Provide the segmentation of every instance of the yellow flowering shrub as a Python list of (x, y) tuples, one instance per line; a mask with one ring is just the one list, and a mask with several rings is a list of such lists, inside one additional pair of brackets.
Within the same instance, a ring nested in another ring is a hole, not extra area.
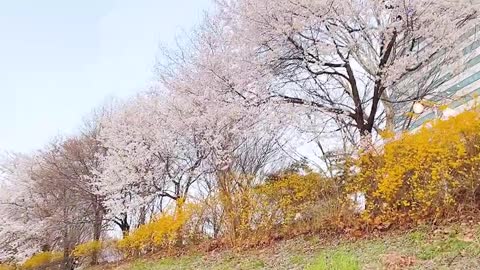
[(219, 189), (218, 196), (215, 198), (221, 208), (221, 223), (223, 236), (226, 237), (230, 245), (236, 245), (244, 239), (251, 235), (252, 224), (251, 220), (256, 208), (255, 199), (252, 188), (254, 180), (254, 177), (246, 175), (229, 172), (222, 175), (219, 179)]
[(262, 195), (263, 206), (268, 208), (279, 215), (277, 219), (281, 219), (283, 223), (289, 223), (293, 221), (295, 217), (303, 213), (308, 208), (315, 205), (318, 201), (325, 198), (333, 192), (333, 180), (324, 178), (320, 174), (309, 171), (304, 174), (293, 172), (289, 172), (275, 176), (269, 180), (266, 184), (259, 186), (256, 190), (257, 194)]
[(367, 200), (367, 207), (366, 216), (382, 217), (389, 220), (396, 219), (409, 219), (418, 220), (441, 216), (451, 210), (460, 203), (474, 202), (475, 198), (475, 193), (480, 182), (480, 113), (476, 109), (462, 113), (445, 121), (436, 120), (426, 125), (416, 132), (403, 134), (399, 139), (386, 142), (382, 149), (377, 152), (369, 152), (361, 154), (357, 164), (360, 172), (347, 186), (349, 192), (365, 192)]
[(140, 252), (145, 253), (155, 251), (161, 248), (168, 248), (172, 247), (181, 235), (182, 228), (189, 218), (193, 208), (192, 205), (180, 203), (172, 213), (164, 213), (155, 218), (150, 222), (139, 227), (117, 243), (117, 247), (128, 256), (131, 256)]
[(249, 246), (267, 243), (272, 240), (310, 231), (324, 220), (331, 221), (331, 217), (342, 212), (334, 179), (327, 178), (304, 167), (301, 172), (297, 170), (287, 170), (269, 177), (262, 184), (258, 184), (259, 179), (246, 175), (228, 172), (223, 174), (217, 191), (204, 200), (199, 201), (194, 204), (178, 205), (174, 211), (168, 211), (157, 217), (150, 222), (133, 231), (127, 236), (116, 243), (117, 248), (127, 256), (135, 256), (146, 253), (167, 250), (179, 244), (185, 245), (207, 243), (205, 247), (222, 245), (239, 246)]
[[(223, 234), (228, 240), (231, 245), (247, 244), (252, 245), (269, 241), (274, 238), (295, 234), (293, 226), (298, 223), (309, 223), (319, 215), (323, 214), (315, 208), (326, 206), (324, 202), (334, 197), (335, 187), (333, 179), (328, 179), (315, 172), (306, 169), (303, 173), (296, 171), (288, 170), (269, 177), (265, 183), (254, 186), (251, 177), (229, 174), (231, 186), (221, 190), (219, 200), (223, 208)], [(301, 226), (306, 230), (312, 227)]]
[(16, 269), (15, 266), (7, 264), (1, 264), (0, 262), (0, 270), (14, 270)]
[(59, 252), (41, 252), (34, 255), (25, 261), (22, 266), (22, 269), (33, 269), (48, 265), (62, 260), (63, 258), (63, 253)]
[(88, 241), (90, 242), (83, 243), (76, 246), (72, 253), (74, 257), (87, 257), (91, 256), (95, 253), (99, 253), (102, 249), (103, 246), (101, 241)]

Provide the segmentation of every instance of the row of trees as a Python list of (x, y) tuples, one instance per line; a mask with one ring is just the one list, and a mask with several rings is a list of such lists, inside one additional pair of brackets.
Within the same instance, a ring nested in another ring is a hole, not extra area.
[(93, 184), (94, 174), (100, 164), (99, 155), (104, 150), (97, 139), (97, 129), (88, 129), (86, 133), (73, 137), (55, 140), (43, 149), (30, 155), (18, 154), (9, 155), (5, 160), (2, 170), (2, 193), (0, 210), (3, 224), (0, 228), (2, 252), (2, 258), (22, 258), (40, 250), (48, 251), (54, 248), (63, 248), (64, 256), (68, 258), (75, 244), (88, 239), (100, 239), (105, 226), (104, 219), (105, 210), (101, 196), (97, 193), (97, 189)]
[[(217, 2), (216, 9), (192, 35), (172, 51), (166, 51), (162, 61), (158, 63), (159, 87), (101, 111), (79, 135), (57, 140), (41, 150), (27, 155), (14, 154), (7, 158), (4, 166), (0, 203), (0, 260), (21, 259), (41, 250), (62, 250), (67, 263), (76, 244), (105, 237), (111, 228), (118, 227), (126, 237), (132, 228), (145, 224), (174, 202), (205, 200), (221, 193), (223, 202), (216, 211), (232, 212), (236, 205), (224, 197), (264, 183), (268, 175), (289, 165), (300, 157), (299, 146), (309, 143), (317, 146), (323, 161), (318, 167), (318, 172), (328, 167), (331, 177), (338, 172), (327, 154), (332, 151), (351, 151), (362, 139), (370, 143), (381, 129), (408, 128), (409, 119), (404, 115), (409, 111), (413, 101), (434, 95), (443, 71), (441, 66), (458, 61), (458, 50), (451, 50), (462, 41), (461, 34), (474, 25), (477, 12), (467, 1), (439, 0), (347, 0), (312, 1), (308, 0), (226, 0)], [(223, 232), (211, 218), (204, 232), (220, 238)], [(93, 254), (92, 263), (98, 262), (97, 254)]]

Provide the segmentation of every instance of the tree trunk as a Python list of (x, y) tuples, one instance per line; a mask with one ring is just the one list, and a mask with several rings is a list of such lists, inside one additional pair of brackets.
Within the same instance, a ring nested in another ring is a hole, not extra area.
[(129, 235), (130, 225), (128, 222), (128, 216), (125, 212), (123, 215), (122, 213), (122, 218), (116, 217), (112, 220), (114, 223), (118, 225), (122, 232), (123, 238), (124, 238)]
[[(93, 240), (95, 241), (99, 241), (101, 237), (102, 228), (103, 222), (103, 210), (100, 204), (96, 198), (95, 200), (94, 211), (95, 211), (94, 215), (93, 234)], [(92, 265), (97, 265), (98, 263), (99, 251), (95, 250), (92, 254), (91, 266)]]
[(63, 237), (63, 262), (64, 268), (65, 270), (69, 270), (73, 269), (73, 261), (71, 257), (71, 248), (68, 231), (67, 225), (64, 226)]
[(144, 225), (146, 221), (146, 214), (147, 210), (145, 206), (143, 206), (140, 208), (140, 212), (138, 226)]
[(220, 201), (222, 205), (226, 221), (226, 227), (229, 240), (233, 247), (238, 239), (239, 227), (238, 210), (234, 204), (233, 200), (233, 196), (230, 185), (231, 177), (228, 172), (222, 171), (217, 174), (219, 189)]
[(65, 189), (63, 192), (63, 233), (62, 231), (63, 235), (62, 234), (63, 240), (63, 257), (64, 263), (63, 261), (64, 269), (68, 270), (72, 269), (72, 265), (70, 257), (71, 250), (70, 246), (69, 231), (68, 208), (67, 203), (67, 192)]
[(389, 99), (388, 95), (387, 94), (385, 90), (382, 95), (382, 105), (384, 106), (386, 117), (386, 122), (385, 130), (390, 131), (394, 131), (395, 127), (395, 121), (394, 123), (395, 117), (395, 111), (392, 103), (388, 101)]
[(121, 231), (122, 229), (122, 234), (124, 238), (128, 236), (129, 234), (130, 228), (130, 224), (129, 224), (127, 219), (127, 215), (125, 213), (125, 215), (120, 226)]

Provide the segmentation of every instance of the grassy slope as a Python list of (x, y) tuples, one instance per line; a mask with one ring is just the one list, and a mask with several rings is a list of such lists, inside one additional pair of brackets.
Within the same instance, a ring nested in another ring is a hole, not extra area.
[[(278, 243), (269, 248), (239, 252), (225, 251), (204, 255), (188, 256), (152, 261), (139, 260), (135, 262), (118, 266), (110, 269), (123, 270), (131, 269), (136, 270), (191, 269), (334, 269), (342, 270), (353, 269), (480, 269), (480, 224), (463, 224), (435, 230), (420, 229), (411, 232), (355, 241), (342, 241), (337, 244), (330, 243), (326, 244), (317, 237), (299, 238)], [(104, 265), (101, 269), (105, 269)]]

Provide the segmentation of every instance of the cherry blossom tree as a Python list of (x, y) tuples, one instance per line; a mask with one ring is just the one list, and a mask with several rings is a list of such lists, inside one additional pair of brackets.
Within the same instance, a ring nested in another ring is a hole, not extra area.
[(276, 102), (280, 101), (305, 107), (325, 119), (333, 119), (340, 128), (354, 128), (358, 135), (365, 136), (382, 127), (393, 129), (395, 118), (406, 112), (414, 101), (433, 94), (438, 85), (441, 66), (450, 64), (459, 57), (455, 48), (461, 40), (461, 36), (474, 25), (477, 14), (476, 7), (467, 1), (429, 0), (392, 0), (388, 1), (366, 0), (329, 0), (325, 1), (291, 0), (270, 1), (266, 0), (217, 1), (219, 13), (217, 23), (222, 25), (224, 39), (233, 50), (226, 58), (231, 64), (241, 66), (238, 77), (243, 77), (244, 87), (238, 87), (244, 97), (253, 92), (255, 97)]
[(36, 211), (35, 203), (37, 199), (31, 191), (32, 181), (28, 174), (33, 164), (32, 160), (25, 156), (16, 155), (9, 157), (10, 161), (5, 165), (2, 174), (0, 201), (0, 218), (3, 225), (0, 228), (0, 261), (7, 261), (15, 259), (20, 260), (32, 254), (39, 249), (41, 245), (48, 241), (42, 232), (48, 224), (47, 220), (42, 218)]
[(89, 213), (87, 205), (83, 203), (83, 194), (72, 188), (58, 172), (56, 168), (47, 165), (43, 161), (43, 157), (15, 155), (7, 164), (4, 172), (5, 178), (0, 201), (0, 214), (6, 225), (1, 230), (3, 244), (1, 248), (2, 258), (13, 254), (15, 259), (20, 260), (42, 250), (58, 249), (64, 251), (65, 263), (69, 262), (70, 253), (74, 245), (85, 239), (91, 230), (87, 228)]
[(186, 197), (192, 185), (201, 177), (205, 170), (202, 163), (208, 155), (208, 150), (201, 146), (201, 131), (181, 125), (181, 120), (173, 112), (161, 98), (150, 94), (146, 94), (127, 104), (117, 112), (115, 116), (104, 119), (101, 137), (107, 151), (102, 163), (102, 170), (97, 184), (101, 195), (107, 197), (107, 206), (114, 217), (114, 221), (125, 231), (133, 221), (139, 224), (144, 223), (148, 217), (146, 212), (155, 213), (163, 209), (156, 209), (156, 203), (163, 198), (178, 200)]
[[(52, 144), (46, 151), (41, 151), (38, 158), (44, 169), (51, 172), (45, 176), (47, 180), (51, 181), (52, 185), (58, 185), (56, 182), (60, 182), (60, 185), (65, 185), (65, 191), (75, 206), (72, 211), (78, 217), (70, 222), (86, 226), (86, 231), (92, 235), (85, 239), (91, 239), (95, 241), (99, 241), (105, 228), (105, 209), (103, 203), (103, 198), (96, 193), (97, 189), (94, 185), (95, 174), (93, 173), (99, 168), (100, 162), (99, 158), (103, 153), (103, 149), (96, 137), (98, 132), (94, 129), (92, 129), (87, 132), (77, 136), (72, 136), (68, 138)], [(94, 251), (91, 263), (98, 264), (98, 254)]]
[[(289, 119), (272, 118), (273, 108), (269, 106), (259, 106), (245, 98), (242, 103), (238, 100), (240, 91), (234, 83), (236, 70), (226, 64), (220, 57), (222, 51), (227, 48), (213, 38), (213, 33), (203, 32), (197, 41), (191, 43), (188, 57), (181, 56), (182, 52), (169, 55), (168, 61), (159, 65), (161, 87), (150, 92), (141, 95), (131, 102), (127, 102), (113, 117), (105, 119), (103, 123), (102, 140), (107, 150), (98, 184), (102, 194), (108, 198), (109, 207), (114, 215), (121, 215), (121, 221), (133, 213), (136, 217), (130, 217), (138, 223), (145, 220), (141, 213), (148, 208), (150, 213), (157, 212), (151, 207), (162, 198), (176, 200), (188, 197), (193, 185), (219, 172), (232, 169), (232, 161), (237, 151), (256, 135), (277, 133), (279, 138), (284, 134), (280, 131)], [(207, 27), (201, 31), (215, 31), (215, 29)], [(205, 55), (209, 50), (212, 55)]]
[[(70, 256), (73, 247), (80, 242), (93, 239), (99, 240), (104, 228), (103, 208), (101, 199), (95, 194), (91, 181), (94, 170), (98, 165), (97, 153), (99, 150), (98, 143), (92, 136), (80, 136), (55, 141), (42, 150), (26, 155), (15, 154), (7, 158), (2, 169), (2, 194), (0, 194), (0, 216), (6, 225), (0, 231), (2, 242), (1, 252), (6, 256), (12, 252), (20, 259), (40, 250), (47, 250), (52, 249), (63, 250), (65, 263), (71, 263)], [(92, 262), (98, 262), (95, 255)]]

